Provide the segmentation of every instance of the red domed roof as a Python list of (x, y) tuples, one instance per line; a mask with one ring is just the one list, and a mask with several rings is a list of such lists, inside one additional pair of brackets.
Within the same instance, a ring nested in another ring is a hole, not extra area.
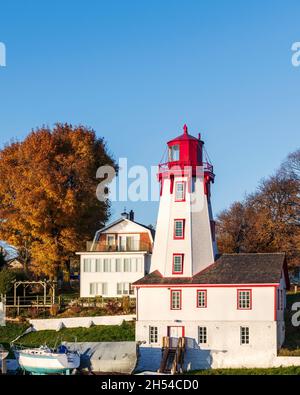
[(200, 136), (199, 134), (199, 138), (197, 138), (189, 134), (188, 133), (188, 129), (186, 123), (183, 127), (184, 133), (181, 135), (169, 141), (168, 141), (167, 145), (168, 144), (179, 141), (185, 140), (191, 140), (198, 141), (200, 140)]

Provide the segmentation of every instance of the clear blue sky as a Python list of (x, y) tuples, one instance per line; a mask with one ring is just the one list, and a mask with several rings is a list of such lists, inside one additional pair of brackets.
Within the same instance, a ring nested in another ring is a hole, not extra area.
[[(45, 124), (51, 126), (57, 121), (84, 124), (95, 129), (99, 136), (104, 136), (115, 158), (128, 156), (129, 164), (154, 165), (160, 161), (166, 141), (180, 133), (185, 122), (193, 134), (201, 132), (215, 168), (216, 180), (213, 190), (213, 204), (215, 214), (255, 189), (260, 179), (271, 174), (290, 151), (299, 148), (300, 68), (294, 68), (291, 63), (291, 44), (300, 40), (300, 2), (291, 0), (284, 1), (268, 0), (261, 1), (219, 0), (193, 1), (159, 0), (114, 1), (0, 0), (0, 40), (7, 46), (7, 68), (0, 68), (0, 146), (14, 137), (22, 139), (31, 129)], [(147, 224), (156, 222), (158, 204), (144, 203), (124, 204), (134, 209), (138, 220)], [(113, 205), (112, 212), (114, 219), (124, 207), (123, 203)]]

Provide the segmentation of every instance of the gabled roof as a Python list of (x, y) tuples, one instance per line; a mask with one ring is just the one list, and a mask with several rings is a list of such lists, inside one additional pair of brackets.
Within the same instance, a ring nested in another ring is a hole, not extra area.
[(147, 226), (132, 220), (126, 218), (120, 217), (120, 218), (108, 224), (96, 232), (95, 239), (98, 237), (96, 236), (102, 233), (116, 225), (124, 221), (127, 222), (135, 224), (144, 228), (150, 235), (153, 243), (155, 235), (155, 230)]
[(283, 269), (287, 286), (289, 288), (289, 281), (287, 275), (285, 253), (254, 253), (252, 254), (223, 254), (214, 263), (192, 277), (163, 277), (159, 271), (152, 272), (134, 283), (134, 285), (185, 284), (279, 284)]

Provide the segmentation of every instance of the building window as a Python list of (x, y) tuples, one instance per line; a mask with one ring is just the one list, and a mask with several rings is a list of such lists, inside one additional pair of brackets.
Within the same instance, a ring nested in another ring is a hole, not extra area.
[(184, 235), (185, 221), (184, 219), (175, 219), (174, 222), (174, 239), (184, 239)]
[(98, 296), (103, 296), (107, 295), (107, 283), (90, 283), (90, 296), (95, 296), (100, 295)]
[(198, 327), (198, 343), (201, 344), (206, 344), (207, 342), (207, 327)]
[(241, 310), (250, 310), (252, 307), (252, 294), (251, 290), (237, 290), (237, 294), (238, 304), (237, 308)]
[(185, 181), (179, 181), (175, 183), (175, 201), (177, 202), (186, 200), (185, 199)]
[(169, 161), (179, 161), (180, 155), (180, 150), (179, 145), (174, 145), (170, 147), (169, 148)]
[(106, 272), (111, 272), (111, 260), (107, 258), (104, 258), (103, 263), (103, 271)]
[(123, 291), (122, 283), (117, 283), (117, 295), (122, 295), (122, 289)]
[(183, 264), (184, 254), (173, 254), (173, 274), (182, 274), (183, 272)]
[(131, 260), (129, 258), (125, 258), (124, 261), (124, 272), (131, 272)]
[(171, 310), (180, 310), (181, 308), (181, 290), (171, 290)]
[(134, 289), (131, 283), (129, 283), (129, 293), (130, 295), (134, 295)]
[(207, 306), (207, 290), (197, 290), (197, 307), (200, 308), (206, 308)]
[(122, 260), (120, 258), (116, 258), (115, 263), (116, 261), (116, 272), (122, 272)]
[(108, 250), (113, 250), (115, 245), (115, 235), (112, 235), (108, 234), (107, 237), (107, 246)]
[(134, 288), (133, 288), (131, 283), (117, 283), (117, 295), (134, 295)]
[(96, 272), (100, 272), (104, 271), (102, 269), (102, 260), (100, 259), (96, 259), (95, 262), (95, 270)]
[(132, 264), (131, 262), (131, 268), (133, 272), (140, 272), (142, 271), (141, 266), (142, 268), (142, 262), (141, 258), (132, 258), (131, 260)]
[(240, 343), (241, 345), (245, 344), (249, 344), (249, 327), (240, 327)]
[(83, 261), (83, 271), (86, 272), (91, 272), (91, 259), (87, 258), (86, 257)]
[(156, 327), (150, 326), (149, 329), (149, 341), (150, 345), (152, 343), (158, 343), (158, 327)]

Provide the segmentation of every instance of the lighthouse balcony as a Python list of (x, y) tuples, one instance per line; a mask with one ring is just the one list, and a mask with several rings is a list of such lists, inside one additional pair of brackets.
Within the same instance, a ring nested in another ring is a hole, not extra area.
[(213, 165), (208, 162), (203, 162), (202, 165), (194, 164), (189, 161), (173, 161), (159, 164), (159, 173), (158, 171), (159, 176), (167, 176), (171, 174), (176, 175), (190, 175), (191, 170), (194, 175), (209, 175), (213, 180), (214, 176), (213, 169)]

